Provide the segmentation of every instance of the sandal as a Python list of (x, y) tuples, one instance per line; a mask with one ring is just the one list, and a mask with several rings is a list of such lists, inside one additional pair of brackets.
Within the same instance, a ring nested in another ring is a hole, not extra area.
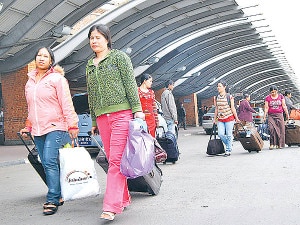
[(52, 215), (56, 213), (58, 208), (58, 206), (53, 203), (49, 202), (48, 202), (44, 204), (43, 207), (44, 209), (43, 214), (46, 215)]
[(64, 203), (64, 201), (62, 197), (61, 199), (60, 197), (58, 206), (62, 206)]
[(110, 221), (114, 220), (115, 216), (115, 213), (111, 212), (107, 212), (106, 211), (102, 212), (102, 213), (100, 217), (101, 219), (110, 220)]

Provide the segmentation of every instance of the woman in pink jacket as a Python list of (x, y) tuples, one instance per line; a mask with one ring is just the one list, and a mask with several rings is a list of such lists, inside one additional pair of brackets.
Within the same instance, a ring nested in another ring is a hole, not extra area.
[(43, 47), (39, 49), (35, 57), (36, 69), (28, 73), (28, 80), (25, 87), (25, 92), (28, 108), (28, 116), (25, 128), (21, 129), (20, 133), (24, 135), (29, 131), (34, 136), (35, 144), (41, 160), (46, 176), (46, 181), (48, 188), (47, 198), (46, 202), (43, 206), (43, 215), (51, 215), (57, 212), (58, 206), (63, 204), (61, 197), (60, 180), (58, 158), (59, 148), (66, 143), (68, 132), (71, 138), (77, 137), (79, 131), (78, 126), (78, 117), (74, 109), (67, 80), (64, 76), (64, 70), (59, 66), (54, 66), (55, 62), (54, 55), (51, 49)]

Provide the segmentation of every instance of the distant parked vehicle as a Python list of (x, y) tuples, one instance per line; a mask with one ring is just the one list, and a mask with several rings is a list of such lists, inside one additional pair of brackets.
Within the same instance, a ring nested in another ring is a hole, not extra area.
[(252, 114), (253, 116), (253, 120), (255, 124), (261, 124), (263, 123), (264, 111), (262, 107), (253, 107), (253, 109), (257, 112)]
[(212, 107), (207, 113), (203, 115), (202, 120), (202, 124), (204, 131), (205, 129), (206, 134), (210, 134), (212, 133), (213, 123), (214, 115), (215, 111), (215, 107)]

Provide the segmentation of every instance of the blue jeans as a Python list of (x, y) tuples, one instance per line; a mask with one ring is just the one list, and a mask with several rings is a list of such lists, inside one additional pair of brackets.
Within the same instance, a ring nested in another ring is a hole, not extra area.
[(232, 134), (235, 121), (223, 122), (219, 122), (219, 120), (217, 124), (218, 128), (218, 135), (222, 141), (225, 145), (226, 147), (225, 151), (230, 152), (232, 151), (233, 135), (234, 134)]
[(175, 128), (175, 124), (174, 120), (166, 120), (167, 126), (168, 131), (170, 131), (175, 135), (176, 135)]
[(46, 176), (46, 180), (48, 188), (47, 198), (47, 202), (50, 202), (59, 205), (59, 198), (61, 197), (60, 176), (58, 159), (59, 153), (59, 149), (65, 144), (67, 139), (68, 133), (64, 131), (53, 131), (41, 136), (35, 136), (34, 138), (36, 147), (42, 163)]

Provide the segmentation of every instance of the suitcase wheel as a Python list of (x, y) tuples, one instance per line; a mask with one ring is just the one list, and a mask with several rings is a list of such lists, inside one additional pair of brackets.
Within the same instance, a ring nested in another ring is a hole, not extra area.
[(291, 144), (289, 144), (288, 147), (291, 147)]
[(248, 150), (249, 153), (251, 153), (251, 150)]

